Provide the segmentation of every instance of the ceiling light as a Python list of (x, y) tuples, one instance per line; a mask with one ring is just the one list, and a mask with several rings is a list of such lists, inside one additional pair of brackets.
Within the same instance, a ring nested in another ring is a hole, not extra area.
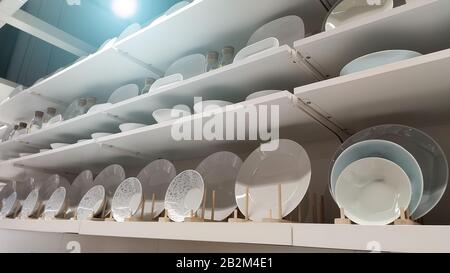
[(112, 5), (112, 9), (116, 15), (123, 18), (127, 18), (131, 17), (136, 13), (138, 6), (137, 0), (113, 0)]

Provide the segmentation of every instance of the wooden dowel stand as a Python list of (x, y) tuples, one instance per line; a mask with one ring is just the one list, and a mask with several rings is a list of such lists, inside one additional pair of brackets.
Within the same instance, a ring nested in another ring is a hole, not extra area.
[(168, 217), (168, 213), (167, 208), (164, 212), (164, 216), (159, 218), (159, 220), (157, 221), (165, 223), (170, 222), (171, 222), (169, 218)]
[(283, 213), (282, 194), (282, 186), (283, 185), (279, 184), (277, 193), (278, 193), (277, 203), (278, 213), (278, 218), (273, 218), (273, 212), (271, 208), (269, 211), (269, 218), (267, 218), (263, 219), (263, 222), (269, 222), (273, 223), (275, 222), (282, 223), (289, 222), (284, 220), (283, 219)]
[(245, 218), (243, 219), (238, 217), (238, 212), (237, 208), (234, 212), (233, 218), (229, 218), (228, 221), (230, 223), (242, 223), (249, 222), (249, 204), (250, 192), (250, 188), (248, 187), (246, 188), (245, 205)]
[(340, 225), (351, 225), (352, 223), (348, 218), (347, 219), (345, 215), (345, 211), (342, 207), (340, 210), (340, 218), (335, 219), (334, 223)]
[(395, 225), (418, 225), (420, 224), (412, 220), (411, 219), (408, 212), (405, 208), (401, 208), (400, 211), (400, 218), (395, 221), (394, 224)]

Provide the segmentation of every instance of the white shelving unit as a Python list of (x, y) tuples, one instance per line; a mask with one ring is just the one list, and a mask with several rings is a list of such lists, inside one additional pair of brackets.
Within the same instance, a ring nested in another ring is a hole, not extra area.
[(35, 232), (56, 233), (73, 233), (78, 234), (80, 229), (80, 224), (78, 221), (74, 221), (56, 220), (52, 221), (34, 220), (5, 219), (0, 220), (0, 229), (6, 230), (25, 231)]

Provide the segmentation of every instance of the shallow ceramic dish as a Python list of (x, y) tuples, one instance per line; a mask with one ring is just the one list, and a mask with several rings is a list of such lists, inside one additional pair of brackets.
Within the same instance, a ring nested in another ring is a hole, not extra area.
[(95, 179), (93, 183), (95, 185), (102, 185), (106, 192), (106, 201), (107, 201), (105, 209), (105, 215), (110, 212), (111, 201), (118, 186), (125, 180), (126, 176), (125, 171), (122, 166), (118, 165), (111, 165), (104, 169)]
[(349, 219), (358, 224), (363, 225), (387, 225), (399, 218), (401, 211), (409, 206), (411, 198), (411, 188), (409, 179), (407, 175), (400, 166), (388, 160), (379, 158), (366, 158), (354, 162), (345, 168), (339, 177), (336, 186), (336, 199), (339, 207), (344, 208), (345, 214)]
[[(150, 220), (155, 218), (159, 216), (164, 210), (164, 201), (165, 195), (170, 184), (173, 180), (177, 174), (175, 166), (169, 161), (161, 159), (154, 161), (141, 170), (137, 177), (141, 183), (143, 188), (143, 192), (145, 201), (144, 214), (144, 220)], [(151, 210), (153, 201), (153, 194), (155, 198), (153, 216)]]
[(173, 63), (167, 70), (165, 74), (166, 77), (176, 74), (181, 74), (183, 77), (183, 79), (188, 79), (206, 72), (207, 63), (205, 55), (200, 54), (194, 54), (182, 58)]
[(204, 192), (204, 182), (202, 176), (197, 171), (191, 170), (187, 170), (175, 177), (169, 186), (165, 196), (165, 208), (170, 219), (175, 222), (184, 222), (186, 217), (190, 217), (192, 213), (196, 213), (200, 207), (202, 203)]
[[(186, 110), (178, 109), (172, 108), (174, 109), (161, 109), (157, 110), (152, 113), (153, 118), (159, 123), (161, 123), (173, 120), (179, 119), (183, 117), (191, 116), (191, 112)], [(186, 105), (185, 109), (189, 109)]]
[(423, 55), (415, 51), (403, 50), (387, 50), (369, 54), (356, 59), (345, 66), (340, 73), (341, 77), (342, 76), (362, 71), (380, 66), (389, 64), (413, 58), (418, 57)]
[(83, 196), (94, 186), (93, 180), (93, 175), (91, 171), (87, 170), (79, 174), (75, 179), (71, 185), (68, 192), (68, 209), (67, 213), (71, 216), (74, 214)]
[[(200, 163), (196, 170), (200, 173), (204, 180), (206, 193), (206, 201), (205, 218), (217, 221), (223, 221), (237, 209), (236, 199), (234, 193), (235, 189), (236, 179), (243, 163), (241, 159), (236, 155), (230, 152), (218, 152), (208, 157)], [(214, 190), (216, 193), (215, 212), (214, 219), (211, 219), (212, 215), (212, 193)]]
[(216, 110), (228, 106), (233, 105), (233, 103), (225, 101), (217, 100), (211, 100), (207, 101), (202, 101), (194, 105), (194, 109), (195, 113), (199, 113)]
[(124, 123), (126, 124), (121, 124), (119, 127), (122, 132), (125, 132), (134, 130), (148, 126), (149, 125), (144, 124), (134, 123)]
[(278, 200), (279, 187), (281, 184), (282, 202), (282, 217), (284, 217), (294, 210), (300, 203), (304, 197), (308, 189), (311, 178), (311, 165), (309, 157), (304, 148), (294, 141), (282, 139), (278, 141), (273, 141), (265, 145), (263, 145), (252, 153), (243, 164), (236, 181), (235, 194), (237, 203), (241, 212), (246, 213), (247, 188), (249, 191), (249, 218), (253, 221), (259, 221), (269, 217), (271, 210), (274, 218), (280, 217), (277, 213), (279, 209)]
[(84, 195), (79, 204), (77, 211), (76, 219), (81, 221), (85, 220), (89, 220), (97, 216), (102, 213), (103, 208), (106, 201), (105, 189), (102, 185), (98, 185), (93, 187)]
[(335, 187), (339, 176), (346, 167), (352, 163), (361, 159), (372, 157), (382, 158), (391, 161), (400, 166), (407, 175), (411, 183), (412, 195), (410, 205), (407, 209), (410, 214), (413, 214), (419, 205), (422, 197), (424, 185), (421, 168), (416, 159), (405, 149), (399, 145), (393, 142), (384, 140), (367, 140), (355, 144), (346, 149), (335, 161), (331, 172), (330, 189), (331, 194), (334, 196), (335, 192)]
[(97, 139), (113, 135), (112, 133), (95, 133), (91, 135), (92, 139)]
[(274, 94), (279, 93), (284, 91), (278, 90), (265, 90), (263, 91), (259, 91), (252, 94), (247, 97), (246, 100), (247, 101), (258, 98)]
[(117, 40), (121, 40), (137, 32), (141, 29), (141, 25), (138, 23), (133, 23), (123, 30), (119, 36), (118, 36)]
[(14, 192), (9, 195), (9, 196), (2, 200), (2, 204), (0, 212), (0, 219), (3, 219), (9, 217), (14, 216), (17, 211), (19, 208), (19, 203), (17, 198), (17, 194), (18, 193)]
[(237, 53), (234, 59), (234, 63), (248, 58), (254, 56), (258, 56), (263, 53), (273, 48), (278, 48), (280, 44), (279, 41), (275, 38), (272, 37), (255, 43), (244, 48)]
[(139, 89), (138, 85), (134, 84), (129, 84), (124, 86), (123, 86), (114, 91), (108, 100), (108, 103), (115, 104), (137, 96), (139, 95)]
[(251, 45), (263, 40), (273, 37), (277, 39), (280, 45), (288, 45), (292, 47), (296, 41), (303, 39), (305, 36), (305, 26), (303, 21), (300, 17), (291, 15), (291, 16), (282, 17), (266, 24), (260, 28), (252, 35), (247, 44), (247, 45)]
[(159, 89), (166, 88), (170, 86), (172, 86), (180, 82), (184, 79), (182, 74), (178, 73), (172, 75), (161, 78), (155, 81), (150, 88), (149, 92), (154, 92)]
[(380, 139), (391, 141), (400, 145), (413, 155), (418, 162), (421, 168), (424, 180), (424, 186), (423, 195), (419, 206), (412, 215), (413, 220), (421, 218), (431, 211), (441, 199), (447, 188), (449, 172), (447, 158), (443, 150), (437, 142), (431, 137), (425, 133), (417, 129), (403, 125), (387, 124), (366, 129), (348, 138), (334, 156), (332, 161), (335, 161), (344, 150), (354, 144), (365, 140)]
[(140, 209), (142, 204), (143, 198), (143, 192), (141, 182), (136, 178), (128, 178), (120, 184), (115, 193), (112, 199), (111, 208), (112, 214), (114, 219), (118, 222), (125, 222), (126, 220), (131, 218), (138, 213), (139, 207)]
[(394, 7), (394, 0), (380, 0), (380, 4), (376, 5), (366, 0), (339, 0), (334, 6), (331, 10), (326, 19), (322, 30), (328, 31), (340, 27), (344, 25), (352, 24), (358, 21), (367, 17), (377, 15), (393, 9)]
[(59, 188), (55, 190), (47, 202), (45, 207), (44, 214), (44, 218), (47, 219), (53, 219), (57, 217), (62, 216), (65, 212), (66, 207), (67, 203), (67, 191), (65, 187), (59, 187)]
[(51, 144), (50, 145), (53, 150), (58, 149), (69, 146), (72, 144), (64, 143), (53, 143)]
[(102, 111), (106, 109), (107, 109), (113, 105), (112, 103), (105, 103), (103, 104), (98, 104), (93, 106), (89, 109), (87, 113), (101, 112)]

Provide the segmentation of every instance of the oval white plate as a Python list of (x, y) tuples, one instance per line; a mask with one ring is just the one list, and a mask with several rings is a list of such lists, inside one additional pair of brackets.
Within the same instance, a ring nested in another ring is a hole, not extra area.
[(194, 105), (194, 109), (195, 113), (199, 113), (216, 110), (231, 105), (233, 105), (233, 103), (225, 101), (217, 100), (211, 100), (207, 101), (202, 101)]
[[(175, 120), (179, 119), (183, 117), (190, 116), (192, 112), (188, 111), (179, 109), (161, 109), (154, 111), (152, 114), (153, 118), (159, 123), (167, 122), (168, 121)], [(188, 109), (187, 105), (186, 108)]]
[(247, 45), (251, 45), (266, 39), (274, 37), (278, 40), (280, 45), (288, 45), (292, 47), (296, 41), (303, 39), (305, 36), (305, 26), (303, 21), (300, 17), (291, 15), (277, 19), (261, 27), (252, 35), (247, 44)]
[(71, 185), (68, 192), (68, 214), (72, 214), (74, 213), (82, 198), (94, 185), (93, 180), (93, 175), (91, 171), (87, 170), (79, 174), (75, 179)]
[[(311, 165), (309, 157), (304, 148), (294, 141), (279, 139), (278, 149), (271, 151), (263, 151), (261, 147), (254, 151), (247, 159), (242, 166), (236, 181), (235, 195), (239, 209), (245, 214), (246, 208), (246, 199), (247, 187), (249, 190), (249, 218), (253, 221), (260, 221), (268, 217), (271, 210), (273, 213), (273, 217), (278, 218), (278, 190), (280, 183), (282, 188), (282, 217), (284, 217), (294, 210), (300, 203), (306, 194), (311, 178)], [(275, 140), (271, 144), (276, 145)]]
[(204, 182), (201, 175), (197, 171), (191, 170), (187, 170), (175, 177), (169, 186), (165, 198), (165, 208), (167, 211), (170, 219), (175, 222), (183, 222), (185, 218), (190, 217), (191, 213), (192, 212), (196, 213), (200, 207), (202, 203), (204, 192)]
[(80, 139), (82, 140), (78, 140), (77, 143), (81, 143), (86, 142), (92, 140), (90, 139)]
[(113, 135), (112, 133), (95, 133), (91, 135), (92, 139), (97, 139)]
[(258, 98), (274, 94), (279, 93), (284, 91), (278, 90), (265, 90), (263, 91), (259, 91), (252, 94), (247, 97), (246, 100), (247, 101)]
[(51, 146), (51, 148), (55, 150), (56, 149), (58, 149), (69, 146), (72, 144), (64, 143), (53, 143), (49, 145)]
[[(163, 159), (154, 161), (148, 165), (139, 173), (137, 177), (142, 184), (145, 201), (144, 220), (150, 220), (159, 216), (164, 210), (164, 201), (165, 195), (170, 184), (177, 174), (175, 166), (169, 161)], [(155, 200), (153, 216), (151, 210), (153, 198), (153, 195), (155, 195)]]
[(94, 181), (94, 185), (101, 185), (105, 188), (107, 205), (105, 211), (105, 215), (110, 212), (110, 203), (113, 196), (118, 186), (125, 180), (126, 176), (125, 171), (122, 166), (118, 165), (111, 165), (106, 168), (96, 177)]
[(9, 195), (9, 196), (2, 200), (2, 206), (0, 212), (0, 219), (1, 219), (12, 216), (16, 211), (18, 206), (17, 192), (14, 192)]
[(248, 46), (239, 51), (236, 55), (233, 62), (237, 62), (253, 56), (255, 56), (267, 51), (273, 48), (278, 48), (280, 46), (278, 39), (271, 37)]
[(34, 189), (34, 190), (30, 192), (26, 199), (22, 203), (22, 208), (20, 218), (22, 219), (26, 219), (35, 215), (37, 212), (39, 208), (39, 189)]
[(402, 208), (406, 209), (409, 206), (411, 198), (411, 188), (409, 179), (407, 175), (401, 167), (390, 161), (379, 158), (365, 158), (352, 163), (342, 172), (338, 179), (336, 186), (336, 199), (339, 207), (343, 208), (347, 217), (354, 222), (361, 225), (386, 225), (394, 221), (399, 218)]
[(208, 157), (200, 163), (196, 170), (200, 173), (204, 180), (206, 193), (206, 202), (205, 219), (211, 219), (212, 209), (212, 192), (216, 191), (215, 215), (213, 220), (218, 221), (223, 221), (237, 209), (236, 199), (234, 194), (236, 179), (243, 163), (241, 159), (236, 155), (230, 152), (218, 152)]
[(122, 132), (125, 132), (134, 130), (148, 126), (149, 125), (144, 124), (134, 123), (124, 123), (126, 124), (121, 124), (119, 127)]
[(110, 97), (109, 96), (108, 102), (113, 104), (121, 102), (131, 98), (136, 97), (139, 95), (139, 89), (138, 85), (134, 84), (130, 84), (123, 86), (114, 91)]
[(407, 208), (410, 215), (414, 213), (418, 206), (422, 197), (423, 191), (423, 177), (421, 168), (417, 161), (406, 149), (395, 143), (384, 140), (367, 140), (355, 144), (346, 149), (338, 158), (335, 162), (331, 174), (330, 186), (332, 195), (334, 196), (334, 189), (341, 172), (351, 163), (364, 158), (375, 157), (388, 160), (400, 166), (408, 176), (411, 183), (412, 193), (412, 197), (409, 208)]
[(176, 74), (181, 74), (183, 77), (183, 79), (188, 79), (201, 74), (205, 73), (207, 65), (206, 58), (203, 54), (194, 54), (182, 58), (173, 63), (166, 71), (165, 76), (170, 76)]
[(389, 64), (417, 57), (422, 56), (422, 54), (417, 52), (406, 50), (387, 50), (369, 54), (356, 59), (345, 66), (342, 70), (340, 74), (342, 76), (362, 71), (380, 66)]
[(91, 114), (89, 113), (99, 112), (108, 108), (112, 106), (114, 104), (110, 103), (105, 103), (103, 104), (98, 104), (93, 106), (89, 109), (87, 113)]
[(45, 219), (53, 219), (59, 216), (64, 213), (65, 208), (66, 204), (67, 192), (66, 188), (62, 187), (59, 187), (59, 188), (55, 190), (47, 202), (45, 208), (44, 215)]
[(83, 196), (77, 209), (77, 220), (89, 220), (101, 213), (104, 206), (105, 201), (106, 197), (105, 192), (105, 188), (101, 185), (97, 185), (92, 188)]
[(36, 188), (39, 189), (39, 196), (40, 200), (38, 201), (41, 201), (45, 203), (50, 198), (54, 191), (60, 187), (65, 187), (67, 190), (70, 186), (70, 184), (67, 179), (61, 176), (57, 175), (52, 175), (46, 180), (35, 180)]
[(112, 200), (111, 209), (113, 217), (117, 222), (124, 222), (129, 219), (133, 216), (138, 213), (139, 208), (141, 207), (143, 196), (142, 186), (140, 181), (136, 178), (128, 178), (120, 184), (115, 193)]
[(161, 78), (155, 81), (150, 88), (149, 92), (153, 92), (156, 90), (171, 86), (176, 84), (180, 82), (184, 79), (182, 74), (178, 73), (172, 75)]

